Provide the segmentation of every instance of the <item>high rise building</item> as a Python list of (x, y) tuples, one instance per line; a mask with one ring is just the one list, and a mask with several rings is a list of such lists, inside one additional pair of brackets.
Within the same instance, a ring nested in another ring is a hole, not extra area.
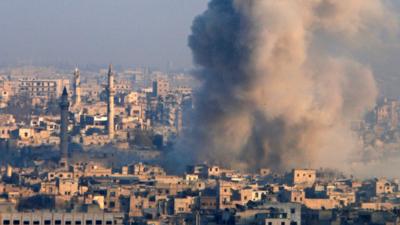
[(114, 83), (114, 75), (112, 71), (112, 66), (110, 63), (108, 73), (108, 78), (107, 97), (108, 98), (107, 111), (108, 122), (107, 129), (109, 138), (112, 139), (114, 138), (114, 98), (115, 94)]
[(152, 84), (153, 88), (152, 86), (153, 92), (153, 96), (156, 97), (160, 96), (164, 97), (168, 94), (170, 85), (167, 79), (157, 78), (159, 79), (154, 80)]
[(62, 94), (63, 88), (69, 86), (69, 80), (63, 79), (39, 79), (23, 78), (25, 79), (20, 79), (18, 82), (18, 89), (17, 91), (21, 94), (25, 93), (34, 98), (39, 98), (46, 99), (57, 98)]
[(80, 72), (78, 68), (76, 68), (74, 72), (74, 77), (73, 88), (74, 94), (73, 99), (73, 103), (74, 107), (79, 107), (81, 102), (81, 94), (80, 77)]
[(70, 103), (69, 105), (68, 95), (66, 87), (64, 87), (59, 106), (60, 106), (61, 115), (60, 136), (60, 144), (61, 160), (60, 164), (64, 163), (63, 167), (67, 165), (68, 151), (68, 124), (69, 118), (68, 120), (69, 109)]

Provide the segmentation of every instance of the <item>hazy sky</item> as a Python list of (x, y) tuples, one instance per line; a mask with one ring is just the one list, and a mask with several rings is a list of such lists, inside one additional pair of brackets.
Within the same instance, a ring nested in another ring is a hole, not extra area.
[(0, 65), (17, 64), (56, 64), (60, 63), (73, 64), (106, 64), (110, 62), (126, 66), (144, 65), (165, 68), (170, 64), (177, 68), (191, 66), (191, 54), (187, 44), (187, 39), (193, 19), (206, 8), (207, 0), (69, 0), (65, 1), (45, 0), (28, 1), (24, 0), (1, 0), (0, 5)]

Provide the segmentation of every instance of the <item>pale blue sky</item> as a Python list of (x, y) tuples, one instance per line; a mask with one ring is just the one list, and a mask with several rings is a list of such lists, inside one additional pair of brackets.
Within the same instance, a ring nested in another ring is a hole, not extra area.
[(66, 0), (62, 1), (50, 0), (36, 0), (32, 1), (20, 0), (0, 0), (0, 65), (28, 63), (37, 64), (106, 64), (110, 62), (126, 66), (134, 66), (139, 65), (165, 68), (170, 60), (176, 68), (191, 67), (191, 55), (187, 43), (187, 37), (190, 32), (190, 27), (194, 17), (204, 11), (208, 0)]

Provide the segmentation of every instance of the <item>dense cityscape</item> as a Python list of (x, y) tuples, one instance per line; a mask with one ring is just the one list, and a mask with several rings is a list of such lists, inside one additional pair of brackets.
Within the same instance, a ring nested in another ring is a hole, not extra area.
[(400, 3), (395, 0), (167, 0), (109, 0), (29, 1), (0, 1), (0, 225), (286, 225), (400, 225), (400, 81), (398, 60), (400, 56)]
[[(251, 173), (208, 163), (189, 165), (180, 173), (169, 173), (160, 162), (186, 128), (193, 109), (193, 90), (197, 84), (191, 75), (179, 73), (165, 73), (141, 68), (116, 72), (110, 64), (109, 68), (94, 72), (75, 70), (64, 72), (52, 68), (26, 67), (1, 70), (1, 118), (0, 126), (2, 153), (0, 193), (1, 225), (36, 224), (205, 224), (391, 224), (396, 224), (399, 219), (399, 180), (381, 177), (360, 179), (333, 169), (297, 168), (282, 172), (273, 171), (267, 166)], [(354, 121), (354, 126), (365, 146), (365, 154), (377, 160), (397, 153), (395, 147), (399, 143), (396, 135), (399, 129), (398, 119), (399, 103), (395, 100), (382, 99), (375, 109), (367, 115), (365, 121)]]

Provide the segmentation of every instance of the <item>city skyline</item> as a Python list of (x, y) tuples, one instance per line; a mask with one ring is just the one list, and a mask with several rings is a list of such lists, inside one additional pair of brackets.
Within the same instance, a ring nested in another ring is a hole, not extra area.
[(392, 225), (400, 223), (400, 79), (398, 61), (400, 57), (400, 2), (396, 0), (144, 0), (75, 0), (61, 1), (39, 0), (31, 2), (15, 0), (0, 2), (0, 139), (0, 225), (316, 225)]

